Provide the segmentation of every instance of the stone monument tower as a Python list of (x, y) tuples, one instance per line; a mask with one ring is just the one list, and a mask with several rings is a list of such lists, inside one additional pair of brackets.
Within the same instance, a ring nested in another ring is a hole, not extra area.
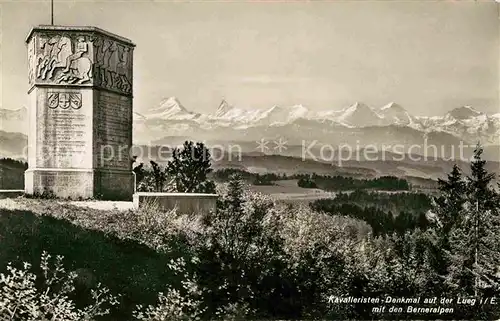
[(129, 153), (132, 143), (132, 61), (134, 45), (130, 40), (94, 27), (72, 27), (51, 25), (34, 27), (27, 37), (29, 74), (28, 143), (28, 169), (25, 173), (25, 194), (51, 193), (57, 197), (70, 198), (95, 198), (111, 200), (132, 200), (134, 189), (134, 177)]

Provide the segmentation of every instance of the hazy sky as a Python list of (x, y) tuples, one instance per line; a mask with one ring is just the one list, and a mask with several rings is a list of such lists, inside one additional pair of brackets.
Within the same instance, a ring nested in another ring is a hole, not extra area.
[[(496, 3), (492, 1), (400, 1), (270, 2), (228, 2), (104, 1), (59, 1), (55, 0), (55, 24), (70, 25), (94, 25), (131, 39), (137, 45), (134, 56), (134, 107), (139, 112), (155, 106), (165, 97), (176, 96), (190, 111), (215, 112), (223, 96), (231, 104), (244, 108), (268, 108), (272, 106), (302, 104), (313, 110), (340, 109), (356, 101), (361, 101), (373, 107), (380, 107), (393, 100), (417, 115), (440, 115), (452, 108), (468, 104), (486, 112), (499, 112), (498, 90), (499, 54), (499, 22)], [(3, 108), (17, 108), (26, 104), (27, 68), (25, 38), (32, 26), (50, 23), (50, 1), (1, 1), (1, 102)]]

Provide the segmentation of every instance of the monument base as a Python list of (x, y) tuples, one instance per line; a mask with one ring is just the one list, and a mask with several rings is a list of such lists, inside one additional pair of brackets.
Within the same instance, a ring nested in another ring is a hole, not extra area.
[(103, 200), (124, 201), (132, 201), (135, 188), (135, 173), (127, 170), (110, 170), (96, 169), (94, 173), (94, 187), (95, 197)]
[(25, 173), (25, 194), (32, 195), (44, 195), (67, 199), (94, 199), (131, 201), (134, 190), (134, 173), (129, 171), (121, 170), (65, 169), (52, 169), (28, 169)]

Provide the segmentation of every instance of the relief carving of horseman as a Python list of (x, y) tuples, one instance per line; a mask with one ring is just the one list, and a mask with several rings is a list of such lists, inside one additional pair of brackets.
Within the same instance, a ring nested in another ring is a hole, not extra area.
[(132, 85), (131, 48), (118, 41), (99, 35), (77, 35), (72, 37), (65, 35), (57, 35), (39, 38), (35, 44), (31, 70), (33, 70), (33, 80), (53, 81), (57, 83), (74, 84), (84, 84), (93, 81), (95, 85), (127, 93), (132, 92)]
[(88, 56), (88, 44), (83, 36), (77, 38), (73, 48), (71, 39), (67, 36), (58, 35), (48, 38), (44, 38), (40, 39), (39, 54), (36, 59), (36, 78), (44, 80), (53, 80), (57, 71), (60, 71), (56, 81), (59, 83), (63, 82), (72, 83), (84, 83), (90, 80), (91, 76), (90, 72), (92, 67), (92, 62)]
[(70, 38), (63, 36), (55, 36), (48, 39), (40, 39), (41, 44), (39, 48), (43, 51), (37, 58), (37, 68), (36, 77), (41, 79), (46, 80), (52, 79), (54, 75), (54, 71), (59, 67), (64, 67), (66, 62), (67, 57), (72, 54), (71, 42)]
[(91, 80), (92, 60), (88, 57), (89, 49), (89, 45), (84, 36), (79, 36), (76, 40), (74, 53), (66, 57), (64, 69), (59, 77), (57, 81), (59, 83), (64, 82), (82, 84)]

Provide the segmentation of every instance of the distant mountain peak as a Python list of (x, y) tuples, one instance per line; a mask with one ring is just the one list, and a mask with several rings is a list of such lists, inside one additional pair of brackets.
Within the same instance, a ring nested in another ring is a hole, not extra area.
[(367, 112), (371, 113), (374, 112), (373, 109), (366, 105), (365, 103), (361, 102), (356, 102), (342, 110), (345, 113), (363, 112)]
[(370, 107), (366, 104), (358, 101), (354, 103), (346, 109), (344, 110), (347, 112), (366, 113), (371, 113), (376, 115), (376, 112)]
[(280, 106), (277, 105), (273, 105), (272, 107), (268, 109), (263, 112), (263, 115), (269, 115), (275, 113), (282, 113), (284, 110), (284, 108)]
[(298, 105), (294, 105), (290, 107), (293, 110), (299, 110), (308, 111), (308, 108), (304, 106), (301, 104), (296, 104)]
[(172, 97), (166, 98), (161, 101), (158, 107), (153, 108), (147, 111), (143, 116), (145, 116), (149, 119), (159, 118), (160, 119), (192, 119), (199, 116), (199, 113), (190, 112), (185, 108), (177, 97), (173, 96)]
[(357, 101), (349, 107), (347, 108), (350, 109), (369, 109), (371, 110), (367, 105), (362, 102)]
[(379, 113), (385, 120), (385, 124), (400, 124), (407, 125), (413, 123), (414, 119), (402, 106), (394, 102), (390, 102), (390, 103), (380, 108)]
[(470, 119), (468, 118), (480, 116), (484, 114), (470, 106), (466, 105), (466, 106), (459, 107), (454, 109), (450, 111), (447, 115), (459, 120)]
[(294, 120), (299, 118), (306, 117), (309, 113), (309, 109), (302, 105), (303, 104), (297, 104), (299, 105), (295, 105), (290, 108), (290, 113), (289, 118)]
[(167, 98), (162, 100), (162, 101), (160, 104), (160, 106), (162, 106), (174, 108), (178, 108), (184, 110), (186, 110), (178, 98), (174, 96)]
[(158, 107), (153, 108), (148, 111), (148, 113), (152, 114), (163, 113), (170, 111), (171, 112), (188, 112), (177, 97), (173, 96), (170, 97), (162, 99)]
[(232, 106), (224, 99), (226, 98), (222, 98), (222, 100), (215, 114), (216, 117), (221, 117), (227, 113), (228, 111), (232, 109)]
[(400, 105), (394, 102), (391, 102), (381, 108), (381, 110), (396, 110), (405, 111), (405, 109)]
[(291, 106), (283, 107), (276, 105), (266, 110), (263, 110), (258, 117), (260, 122), (266, 122), (270, 124), (281, 123), (289, 123), (299, 118), (305, 117), (309, 113), (308, 109), (301, 105), (295, 105)]
[(365, 104), (361, 102), (356, 102), (349, 107), (345, 109), (338, 119), (343, 123), (348, 124), (354, 126), (359, 126), (361, 127), (374, 125), (378, 125), (381, 117), (371, 108)]

